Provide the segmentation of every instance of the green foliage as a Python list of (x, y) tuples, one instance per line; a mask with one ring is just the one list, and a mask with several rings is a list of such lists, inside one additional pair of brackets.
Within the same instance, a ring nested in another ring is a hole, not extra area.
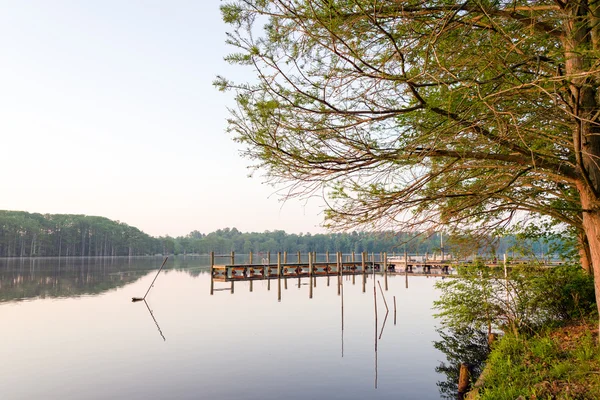
[(0, 211), (0, 257), (39, 256), (104, 256), (145, 255), (159, 252), (160, 241), (129, 225), (102, 217), (64, 214), (48, 214), (30, 213), (19, 211)]
[(596, 311), (593, 278), (576, 266), (565, 265), (549, 268), (539, 268), (534, 265), (527, 266), (514, 266), (509, 268), (507, 277), (501, 269), (494, 270), (481, 266), (466, 266), (459, 270), (460, 278), (438, 282), (437, 286), (443, 293), (434, 306), (439, 311), (436, 315), (444, 325), (456, 329), (471, 327), (478, 329), (485, 327), (499, 329), (517, 334), (521, 332), (533, 332), (544, 326), (562, 323), (574, 319), (587, 317)]
[(487, 361), (484, 389), (479, 391), (479, 400), (513, 399), (520, 397), (528, 399), (600, 399), (600, 378), (597, 373), (600, 368), (600, 349), (590, 332), (591, 326), (584, 324), (546, 332), (540, 335), (528, 337), (516, 337), (510, 334), (505, 335), (494, 347)]
[[(514, 216), (524, 210), (583, 231), (581, 201), (574, 182), (580, 179), (577, 163), (579, 147), (572, 139), (581, 118), (571, 111), (583, 108), (571, 94), (585, 86), (594, 92), (598, 87), (595, 65), (598, 56), (597, 41), (596, 5), (580, 8), (553, 1), (401, 1), (231, 0), (221, 7), (224, 22), (230, 26), (227, 42), (235, 51), (227, 61), (251, 67), (257, 78), (243, 85), (220, 78), (215, 84), (221, 90), (231, 89), (238, 103), (228, 122), (229, 131), (246, 146), (244, 154), (275, 183), (285, 182), (294, 188), (287, 196), (309, 197), (317, 193), (329, 198), (328, 223), (343, 228), (409, 225), (445, 223), (457, 227), (504, 228)], [(570, 23), (588, 25), (590, 35), (578, 35), (577, 52), (566, 48), (572, 33)], [(597, 104), (589, 107), (589, 125), (598, 124)], [(587, 83), (575, 89), (575, 74)], [(577, 65), (582, 69), (572, 74), (564, 70)]]

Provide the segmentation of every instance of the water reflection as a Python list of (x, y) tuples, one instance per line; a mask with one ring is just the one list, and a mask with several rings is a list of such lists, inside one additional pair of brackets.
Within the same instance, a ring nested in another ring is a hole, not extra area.
[(166, 341), (166, 339), (154, 315), (154, 314), (149, 305), (145, 299), (143, 299), (143, 301), (146, 306), (146, 307), (156, 326), (160, 335), (163, 339), (163, 341)]
[[(95, 295), (133, 283), (145, 275), (150, 271), (159, 267), (164, 258), (160, 257), (75, 257), (63, 258), (8, 258), (0, 259), (0, 302), (6, 302), (37, 298), (52, 298), (75, 297), (85, 295)], [(166, 269), (183, 269), (192, 276), (197, 276), (201, 269), (195, 268), (186, 268), (191, 260), (178, 259)], [(202, 260), (204, 265), (208, 266), (207, 260)]]
[[(51, 398), (72, 399), (89, 398), (89, 387), (98, 389), (97, 398), (134, 399), (163, 398), (194, 399), (200, 396), (218, 399), (302, 400), (312, 398), (345, 399), (439, 399), (437, 366), (443, 355), (430, 344), (439, 337), (434, 328), (431, 305), (437, 294), (433, 278), (393, 275), (380, 274), (306, 277), (261, 281), (213, 282), (205, 260), (170, 258), (143, 306), (129, 302), (133, 296), (144, 295), (164, 259), (157, 257), (143, 260), (78, 260), (44, 263), (37, 259), (32, 269), (28, 263), (0, 261), (1, 294), (13, 274), (31, 285), (40, 280), (42, 290), (27, 292), (21, 285), (13, 298), (38, 297), (36, 301), (0, 304), (0, 316), (3, 322), (2, 341), (11, 344), (0, 371), (0, 391), (6, 399)], [(77, 279), (77, 290), (52, 292), (62, 299), (44, 300), (37, 293), (49, 290), (44, 281), (49, 277), (63, 287)], [(397, 298), (393, 325), (391, 318), (392, 297)], [(28, 385), (32, 376), (41, 377), (37, 385)], [(410, 290), (405, 290), (405, 279), (410, 279)], [(208, 292), (212, 284), (214, 296)]]
[(474, 383), (482, 372), (486, 358), (489, 353), (488, 336), (487, 331), (483, 331), (469, 328), (458, 330), (437, 330), (442, 340), (434, 342), (434, 347), (446, 354), (447, 362), (443, 362), (436, 368), (436, 372), (446, 375), (446, 381), (438, 381), (437, 385), (443, 398), (450, 399), (454, 399), (459, 398), (458, 383), (461, 363), (468, 365), (472, 383)]

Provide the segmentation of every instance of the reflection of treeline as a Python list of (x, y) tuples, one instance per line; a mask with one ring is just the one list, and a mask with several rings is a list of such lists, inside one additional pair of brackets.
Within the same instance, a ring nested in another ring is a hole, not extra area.
[[(207, 254), (212, 251), (223, 253), (234, 251), (238, 253), (288, 251), (305, 253), (311, 251), (319, 253), (332, 252), (390, 252), (419, 254), (439, 252), (442, 244), (440, 234), (436, 232), (400, 233), (384, 232), (362, 232), (311, 234), (289, 234), (281, 230), (273, 231), (243, 233), (234, 228), (222, 229), (206, 234), (195, 231), (180, 237), (152, 237), (132, 226), (102, 217), (62, 214), (42, 214), (17, 211), (0, 211), (0, 257), (63, 256), (132, 256), (162, 254)], [(472, 239), (444, 237), (445, 252), (458, 253), (460, 248), (466, 249), (470, 255), (477, 251)], [(515, 238), (510, 236), (501, 239), (483, 251), (500, 254), (508, 251)], [(539, 243), (532, 243), (531, 249), (536, 253), (544, 253)]]
[(123, 286), (140, 278), (147, 270), (138, 269), (134, 266), (124, 270), (122, 263), (109, 258), (101, 259), (65, 259), (61, 262), (42, 259), (30, 258), (17, 260), (5, 264), (0, 267), (0, 301), (9, 301), (17, 299), (56, 297), (70, 297), (84, 295), (94, 295), (114, 288)]
[[(49, 259), (41, 258), (23, 258), (4, 260), (0, 265), (0, 302), (10, 301), (18, 299), (38, 298), (72, 297), (84, 295), (94, 295), (129, 284), (157, 268), (160, 264), (162, 258), (78, 258)], [(172, 270), (181, 270), (195, 277), (206, 270), (199, 269), (188, 269), (188, 264), (183, 260), (173, 259), (166, 267), (165, 274)], [(200, 265), (197, 261), (192, 267)], [(204, 263), (208, 264), (208, 257)]]

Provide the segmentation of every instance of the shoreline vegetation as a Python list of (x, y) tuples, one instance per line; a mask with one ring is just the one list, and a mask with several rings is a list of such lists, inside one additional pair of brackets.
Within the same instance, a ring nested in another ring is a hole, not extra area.
[(512, 334), (507, 334), (493, 346), (481, 379), (475, 385), (465, 398), (470, 400), (559, 399), (600, 399), (600, 349), (598, 345), (598, 335), (596, 321), (586, 319), (572, 321), (560, 327), (548, 328), (528, 337), (516, 337)]
[[(446, 353), (451, 366), (441, 365), (439, 369), (453, 379), (453, 390), (445, 389), (460, 399), (502, 400), (527, 399), (600, 399), (600, 351), (597, 328), (598, 319), (593, 278), (574, 263), (544, 270), (531, 266), (514, 268), (507, 271), (492, 271), (480, 265), (460, 267), (458, 279), (439, 282), (436, 286), (443, 292), (435, 306), (444, 329), (453, 335), (441, 334), (445, 341), (435, 346)], [(468, 386), (459, 375), (460, 365), (470, 372)], [(462, 338), (459, 347), (447, 340), (448, 336)]]

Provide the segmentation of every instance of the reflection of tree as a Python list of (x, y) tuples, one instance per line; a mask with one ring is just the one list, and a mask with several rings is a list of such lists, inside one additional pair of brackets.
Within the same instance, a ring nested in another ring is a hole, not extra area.
[[(17, 258), (0, 260), (0, 302), (37, 298), (74, 297), (78, 296), (99, 294), (134, 282), (152, 271), (157, 271), (163, 258), (147, 257), (140, 258), (114, 257), (80, 258), (62, 258)], [(209, 271), (208, 258), (195, 257), (190, 263), (184, 258), (171, 258), (165, 267), (165, 271), (174, 270), (184, 272), (194, 277)]]
[(442, 340), (434, 342), (434, 347), (444, 353), (447, 359), (447, 363), (442, 362), (436, 369), (436, 372), (446, 374), (446, 380), (437, 383), (442, 398), (456, 399), (458, 395), (458, 384), (460, 363), (468, 364), (473, 382), (478, 378), (482, 371), (484, 363), (489, 351), (487, 332), (478, 330), (471, 328), (464, 328), (460, 330), (451, 329), (447, 331), (440, 329), (436, 330), (440, 335)]

